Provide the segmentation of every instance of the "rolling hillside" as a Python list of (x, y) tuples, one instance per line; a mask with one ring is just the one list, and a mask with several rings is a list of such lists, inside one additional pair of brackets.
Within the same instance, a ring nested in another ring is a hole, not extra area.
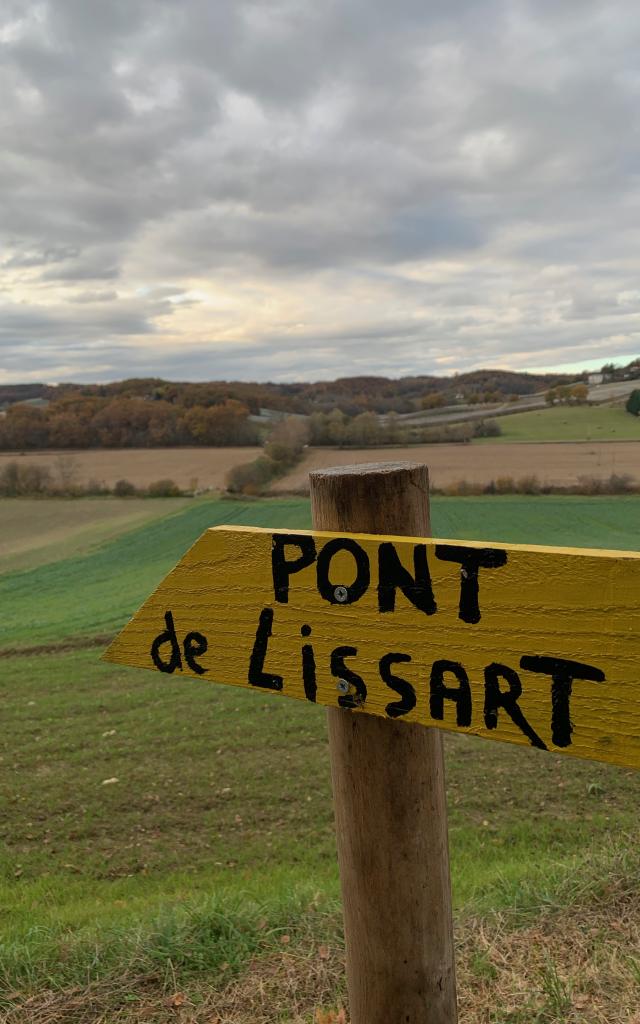
[(558, 406), (501, 417), (498, 421), (502, 435), (494, 438), (476, 439), (475, 444), (524, 442), (640, 441), (640, 417), (634, 417), (627, 413), (623, 406), (607, 405), (595, 406)]

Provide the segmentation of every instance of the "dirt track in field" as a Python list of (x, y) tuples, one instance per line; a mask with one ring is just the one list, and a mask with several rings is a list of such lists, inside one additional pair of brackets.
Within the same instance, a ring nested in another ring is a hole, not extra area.
[(224, 488), (226, 474), (234, 465), (253, 460), (260, 452), (260, 448), (189, 448), (98, 450), (67, 452), (40, 451), (23, 454), (0, 453), (0, 471), (7, 462), (16, 461), (48, 466), (56, 480), (70, 467), (74, 482), (85, 484), (92, 479), (112, 487), (119, 479), (127, 479), (140, 488), (158, 480), (170, 478), (182, 488), (199, 488)]
[(353, 450), (311, 449), (306, 458), (289, 474), (275, 483), (272, 490), (276, 492), (302, 490), (308, 487), (308, 473), (312, 470), (347, 464), (395, 460), (424, 461), (429, 466), (432, 486), (445, 487), (462, 480), (485, 485), (501, 476), (517, 478), (534, 475), (544, 484), (565, 485), (576, 483), (579, 477), (608, 478), (612, 473), (627, 474), (640, 482), (640, 442), (574, 442), (570, 443), (541, 443), (429, 445), (406, 447)]

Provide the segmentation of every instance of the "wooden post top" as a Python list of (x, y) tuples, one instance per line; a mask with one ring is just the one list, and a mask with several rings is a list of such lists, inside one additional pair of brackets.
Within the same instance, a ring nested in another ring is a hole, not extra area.
[(413, 533), (417, 536), (431, 536), (429, 509), (429, 476), (426, 464), (399, 461), (392, 462), (368, 463), (328, 468), (310, 473), (310, 493), (316, 526), (321, 523), (324, 529), (405, 535)]

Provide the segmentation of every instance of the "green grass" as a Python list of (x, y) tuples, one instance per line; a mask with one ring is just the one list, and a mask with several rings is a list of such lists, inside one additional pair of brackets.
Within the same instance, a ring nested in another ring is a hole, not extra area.
[(76, 499), (46, 498), (36, 499), (22, 498), (0, 499), (0, 573), (24, 569), (86, 553), (118, 535), (144, 523), (185, 507), (191, 499), (184, 498), (155, 500), (133, 498), (98, 497), (80, 500)]
[[(184, 970), (211, 969), (238, 962), (267, 938), (302, 927), (300, 907), (314, 905), (318, 929), (336, 929), (338, 886), (324, 714), (318, 707), (206, 683), (159, 679), (156, 674), (101, 665), (93, 651), (5, 659), (0, 687), (3, 710), (0, 804), (9, 810), (1, 825), (0, 900), (4, 944), (0, 964), (11, 987), (42, 984), (48, 971), (65, 984), (124, 970), (134, 946), (140, 958), (182, 957)], [(637, 778), (629, 771), (451, 735), (446, 741), (453, 883), (456, 906), (474, 914), (516, 907), (524, 920), (572, 878), (577, 862), (602, 858), (636, 829)], [(205, 953), (181, 945), (189, 929), (214, 930), (224, 918), (224, 935)]]
[(633, 417), (620, 406), (556, 406), (550, 408), (504, 416), (497, 419), (502, 432), (501, 436), (494, 438), (477, 439), (475, 443), (577, 441), (615, 440), (619, 441), (640, 440), (640, 417)]
[[(184, 509), (113, 539), (96, 551), (27, 570), (0, 576), (0, 649), (56, 642), (72, 637), (114, 633), (137, 608), (196, 539), (209, 526), (226, 523), (302, 528), (310, 526), (310, 511), (307, 499), (293, 498), (247, 502), (216, 500), (197, 502)], [(432, 505), (433, 531), (439, 537), (613, 548), (638, 548), (637, 523), (640, 501), (636, 496), (605, 498), (515, 496), (511, 497), (433, 498)]]

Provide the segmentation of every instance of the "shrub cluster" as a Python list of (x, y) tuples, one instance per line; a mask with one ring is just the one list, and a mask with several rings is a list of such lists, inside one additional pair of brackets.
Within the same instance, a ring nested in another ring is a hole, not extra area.
[(497, 477), (486, 484), (475, 483), (463, 479), (442, 487), (433, 487), (431, 492), (449, 496), (465, 496), (493, 494), (497, 495), (514, 494), (532, 495), (545, 494), (616, 495), (635, 494), (640, 493), (640, 483), (635, 482), (632, 477), (626, 474), (613, 474), (604, 479), (587, 476), (580, 476), (575, 484), (562, 485), (543, 483), (534, 475), (526, 475), (519, 478), (508, 476)]
[(230, 470), (226, 477), (227, 489), (231, 494), (256, 495), (262, 494), (268, 489), (267, 485), (275, 479), (285, 474), (298, 462), (306, 445), (308, 436), (308, 425), (305, 419), (294, 417), (288, 417), (276, 426), (271, 433), (269, 441), (264, 448), (264, 453), (251, 462), (238, 465)]
[(496, 437), (502, 435), (502, 429), (499, 423), (495, 420), (483, 420), (475, 422), (473, 428), (473, 436), (478, 438), (489, 437)]
[(625, 408), (631, 415), (640, 416), (640, 389), (634, 389), (630, 394), (625, 404)]
[(547, 404), (553, 406), (557, 404), (578, 405), (582, 405), (588, 403), (588, 398), (589, 390), (587, 385), (583, 383), (579, 383), (572, 386), (568, 385), (560, 385), (550, 389), (546, 392), (545, 399)]
[(502, 436), (502, 429), (497, 419), (481, 419), (455, 423), (412, 428), (407, 431), (406, 441), (410, 443), (426, 443), (430, 444), (449, 443), (468, 443), (475, 438), (492, 437)]
[(56, 474), (49, 467), (28, 462), (22, 463), (16, 460), (8, 463), (0, 468), (0, 497), (71, 497), (104, 496), (112, 494), (118, 497), (176, 497), (184, 493), (173, 480), (165, 479), (154, 482), (145, 487), (138, 488), (131, 481), (124, 479), (117, 481), (111, 489), (104, 482), (91, 480), (83, 484), (77, 482), (71, 473), (59, 467)]

